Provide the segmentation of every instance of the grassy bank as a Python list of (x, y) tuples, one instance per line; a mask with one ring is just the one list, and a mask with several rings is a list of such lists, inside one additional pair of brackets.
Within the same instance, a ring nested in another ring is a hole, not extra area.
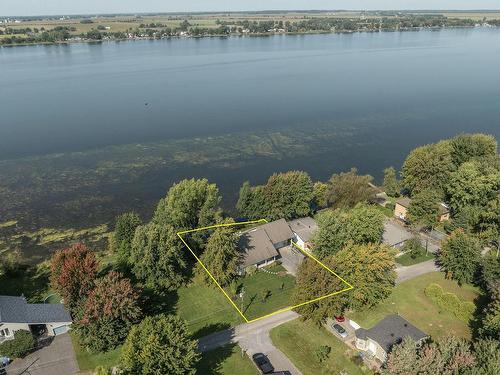
[(246, 354), (242, 354), (240, 347), (235, 344), (233, 345), (229, 345), (204, 353), (203, 354), (201, 359), (197, 366), (197, 373), (205, 375), (232, 375), (236, 374), (241, 375), (258, 375), (259, 373), (257, 369)]

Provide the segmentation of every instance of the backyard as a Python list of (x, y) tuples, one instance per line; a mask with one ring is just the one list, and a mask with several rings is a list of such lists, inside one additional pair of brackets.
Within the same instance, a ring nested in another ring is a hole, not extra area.
[(419, 263), (427, 261), (435, 258), (434, 254), (432, 254), (432, 253), (419, 255), (414, 258), (413, 259), (409, 253), (403, 255), (398, 257), (395, 259), (397, 263), (402, 265), (405, 266), (410, 266)]
[(469, 339), (471, 335), (471, 330), (468, 323), (459, 319), (452, 313), (441, 309), (425, 295), (424, 290), (430, 283), (435, 283), (441, 286), (445, 292), (456, 294), (460, 300), (475, 302), (480, 296), (479, 289), (471, 285), (465, 285), (459, 286), (456, 281), (445, 279), (444, 274), (440, 272), (432, 272), (401, 283), (395, 287), (390, 297), (372, 309), (364, 311), (358, 311), (348, 314), (348, 317), (365, 328), (370, 328), (386, 316), (390, 314), (399, 314), (423, 331), (435, 338), (448, 335), (454, 335)]
[[(226, 290), (227, 293), (232, 296), (234, 301), (242, 311), (248, 320), (259, 318), (287, 307), (291, 306), (291, 298), (295, 285), (295, 278), (287, 273), (284, 267), (277, 263), (274, 263), (264, 268), (257, 270), (252, 274), (238, 279), (239, 286), (237, 292), (244, 291), (243, 302), (235, 295), (234, 291)], [(225, 302), (229, 307), (229, 300)]]
[[(279, 326), (271, 330), (271, 338), (275, 346), (279, 348), (294, 364), (304, 375), (329, 374), (338, 374), (343, 373), (351, 375), (362, 374), (370, 374), (369, 370), (361, 367), (352, 361), (351, 358), (356, 356), (356, 352), (348, 347), (325, 329), (310, 322), (303, 322), (298, 319)], [(323, 345), (331, 348), (328, 358), (321, 362), (317, 359), (316, 354)]]

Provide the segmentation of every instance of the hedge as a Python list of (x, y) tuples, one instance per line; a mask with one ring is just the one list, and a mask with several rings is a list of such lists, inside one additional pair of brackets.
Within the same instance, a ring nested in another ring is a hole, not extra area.
[(472, 302), (468, 301), (461, 301), (459, 297), (453, 293), (445, 292), (441, 286), (435, 283), (431, 283), (425, 288), (424, 292), (427, 297), (432, 301), (441, 309), (452, 313), (459, 319), (463, 321), (468, 322), (471, 318), (475, 310), (475, 306)]
[(3, 342), (0, 346), (0, 356), (4, 356), (13, 358), (17, 358), (22, 357), (26, 354), (33, 350), (36, 346), (36, 341), (31, 332), (24, 330), (20, 330), (15, 332), (14, 339)]

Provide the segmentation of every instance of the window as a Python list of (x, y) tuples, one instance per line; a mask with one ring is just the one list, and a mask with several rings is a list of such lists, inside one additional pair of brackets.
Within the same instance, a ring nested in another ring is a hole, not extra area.
[(10, 336), (10, 332), (8, 328), (6, 328), (1, 330), (0, 331), (0, 337), (6, 337)]

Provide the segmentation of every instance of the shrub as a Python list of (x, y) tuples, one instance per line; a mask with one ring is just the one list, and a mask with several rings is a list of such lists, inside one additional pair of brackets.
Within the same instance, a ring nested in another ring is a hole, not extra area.
[(14, 358), (18, 358), (22, 357), (29, 352), (35, 348), (36, 341), (31, 332), (24, 330), (20, 330), (15, 332), (13, 340), (6, 341), (0, 345), (0, 356), (4, 356)]
[(468, 301), (461, 301), (459, 297), (452, 293), (445, 293), (443, 289), (439, 284), (431, 283), (425, 288), (424, 292), (427, 297), (438, 306), (441, 310), (449, 312), (453, 314), (459, 319), (466, 322), (470, 320), (472, 315), (475, 310), (475, 306), (472, 302)]
[(424, 292), (426, 296), (430, 298), (433, 302), (435, 302), (439, 299), (440, 299), (444, 292), (441, 286), (437, 284), (433, 283), (431, 283), (425, 288)]
[(95, 375), (111, 375), (112, 373), (112, 371), (108, 368), (103, 366), (99, 366), (95, 369), (94, 374)]
[(319, 363), (321, 363), (328, 359), (331, 351), (331, 347), (324, 345), (323, 345), (314, 351), (315, 356)]

